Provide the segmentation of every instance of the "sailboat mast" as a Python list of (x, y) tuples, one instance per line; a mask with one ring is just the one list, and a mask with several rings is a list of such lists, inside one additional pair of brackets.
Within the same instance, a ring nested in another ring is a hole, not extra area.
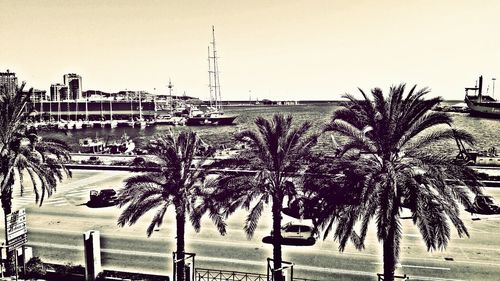
[(133, 102), (132, 95), (129, 93), (127, 93), (129, 97), (130, 102), (131, 114), (131, 121), (135, 120), (132, 118), (134, 118), (133, 109)]
[(142, 115), (142, 106), (141, 104), (142, 94), (143, 93), (139, 92), (139, 120), (141, 121), (143, 120)]
[(109, 100), (110, 110), (110, 121), (113, 121), (112, 105), (112, 103), (111, 96)]
[(49, 118), (48, 123), (50, 126), (53, 117), (52, 116), (52, 97), (49, 96), (49, 101), (48, 99), (49, 107)]
[(217, 58), (216, 46), (215, 41), (215, 35), (214, 26), (212, 26), (212, 46), (213, 58), (212, 56), (213, 62), (213, 81), (214, 87), (215, 107), (217, 109), (219, 109), (219, 97), (220, 87), (218, 79)]
[(79, 120), (78, 119), (78, 112), (79, 114), (78, 109), (78, 104), (79, 106), (78, 101), (78, 100), (75, 96), (75, 121)]
[(211, 55), (210, 46), (208, 46), (208, 63), (209, 71), (208, 69), (209, 79), (209, 90), (210, 94), (209, 98), (210, 106), (211, 108), (213, 105), (213, 92), (212, 77), (213, 73), (211, 65)]
[(39, 121), (42, 122), (43, 122), (43, 94), (41, 94), (40, 97), (40, 114)]

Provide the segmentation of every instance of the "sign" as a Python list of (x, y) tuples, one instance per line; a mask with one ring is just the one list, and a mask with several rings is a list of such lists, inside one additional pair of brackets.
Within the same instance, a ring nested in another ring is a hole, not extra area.
[(18, 247), (22, 245), (27, 242), (27, 231), (26, 216), (26, 212), (24, 208), (10, 214), (6, 216), (7, 241), (8, 247)]
[(27, 235), (28, 234), (24, 234), (22, 235), (17, 237), (13, 239), (8, 241), (8, 247), (10, 248), (14, 248), (14, 249), (22, 246), (28, 242)]

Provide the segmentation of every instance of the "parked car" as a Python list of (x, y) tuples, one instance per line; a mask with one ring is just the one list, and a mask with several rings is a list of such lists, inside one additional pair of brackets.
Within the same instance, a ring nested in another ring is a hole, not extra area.
[(116, 191), (113, 189), (103, 189), (101, 190), (91, 190), (90, 193), (90, 199), (89, 203), (94, 206), (110, 206), (115, 205), (118, 203), (117, 199), (118, 199)]
[(82, 159), (81, 164), (100, 165), (104, 164), (103, 163), (102, 160), (98, 159), (100, 158), (96, 156), (90, 156), (88, 160), (83, 160)]

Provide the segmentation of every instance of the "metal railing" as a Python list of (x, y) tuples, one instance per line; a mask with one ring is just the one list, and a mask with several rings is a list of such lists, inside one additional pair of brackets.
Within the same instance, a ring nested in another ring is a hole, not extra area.
[(195, 271), (195, 280), (198, 281), (267, 281), (267, 276), (263, 274), (249, 273), (233, 271), (229, 271), (217, 270), (210, 269), (196, 268)]
[[(395, 279), (400, 279), (404, 281), (410, 280), (410, 277), (405, 274), (403, 276), (399, 276), (395, 275), (394, 278)], [(379, 281), (383, 281), (384, 279), (384, 274), (377, 273), (378, 279)]]
[[(228, 271), (209, 269), (199, 268), (195, 268), (195, 281), (268, 281), (268, 277), (264, 274), (252, 273), (241, 272), (235, 271)], [(293, 281), (317, 281), (317, 280), (302, 278), (295, 278), (294, 276)]]

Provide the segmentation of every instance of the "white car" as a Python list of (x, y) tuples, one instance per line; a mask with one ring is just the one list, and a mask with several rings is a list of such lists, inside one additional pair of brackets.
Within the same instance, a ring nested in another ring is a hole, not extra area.
[(282, 225), (282, 229), (281, 234), (283, 238), (288, 238), (306, 240), (310, 239), (314, 239), (313, 227), (307, 225), (301, 224), (299, 224), (289, 223), (283, 226)]

